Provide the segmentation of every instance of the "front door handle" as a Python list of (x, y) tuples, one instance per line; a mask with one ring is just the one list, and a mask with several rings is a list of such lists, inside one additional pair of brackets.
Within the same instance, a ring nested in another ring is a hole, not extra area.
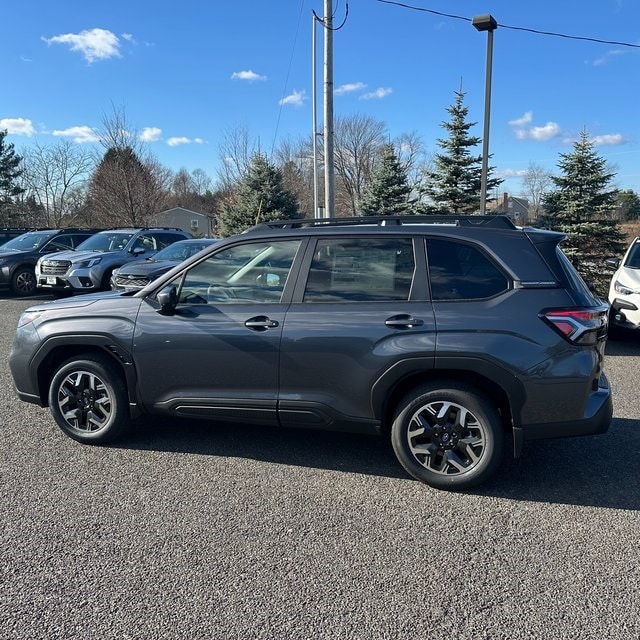
[(244, 325), (248, 328), (257, 331), (264, 331), (268, 329), (278, 327), (279, 325), (278, 321), (271, 320), (268, 316), (257, 316), (249, 319), (245, 321)]
[(411, 328), (424, 325), (424, 321), (420, 319), (407, 314), (403, 314), (399, 315), (393, 316), (384, 321), (386, 326), (392, 328)]

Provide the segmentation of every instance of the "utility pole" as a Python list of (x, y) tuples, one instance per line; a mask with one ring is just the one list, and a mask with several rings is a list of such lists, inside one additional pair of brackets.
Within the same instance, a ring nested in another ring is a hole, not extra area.
[(316, 74), (316, 21), (317, 23), (316, 14), (312, 11), (312, 143), (313, 165), (313, 186), (314, 218), (319, 218), (318, 170), (317, 147), (317, 138), (318, 134), (317, 127), (317, 111), (316, 88), (317, 83)]
[(335, 185), (333, 101), (333, 15), (332, 0), (324, 0), (324, 111), (324, 159), (325, 181), (325, 216), (330, 218), (335, 216)]

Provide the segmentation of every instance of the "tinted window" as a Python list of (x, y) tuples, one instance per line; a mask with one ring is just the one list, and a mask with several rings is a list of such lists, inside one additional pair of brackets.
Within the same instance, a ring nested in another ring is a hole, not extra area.
[(13, 239), (3, 245), (3, 249), (13, 249), (23, 251), (31, 251), (39, 249), (50, 237), (56, 233), (55, 231), (46, 231), (42, 232), (28, 232)]
[(283, 241), (250, 243), (225, 249), (199, 263), (175, 280), (173, 284), (179, 287), (179, 302), (189, 304), (262, 303), (279, 302), (300, 241)]
[(442, 239), (427, 239), (427, 248), (432, 296), (433, 300), (477, 299), (491, 297), (507, 289), (509, 284), (508, 280), (486, 255), (477, 248), (468, 244)]
[(82, 250), (103, 251), (119, 251), (123, 250), (133, 235), (131, 232), (126, 232), (110, 231), (97, 233), (86, 240), (79, 245), (78, 249)]
[(412, 239), (406, 238), (382, 239), (319, 239), (311, 266), (303, 300), (307, 302), (345, 302), (387, 300), (408, 300), (415, 266)]

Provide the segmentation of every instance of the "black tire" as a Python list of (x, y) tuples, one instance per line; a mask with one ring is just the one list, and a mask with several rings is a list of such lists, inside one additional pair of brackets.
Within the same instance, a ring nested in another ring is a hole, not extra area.
[(14, 272), (11, 279), (11, 289), (14, 294), (21, 297), (31, 295), (35, 293), (37, 284), (35, 274), (33, 267), (27, 266), (19, 266)]
[(111, 278), (113, 274), (115, 267), (113, 268), (107, 269), (103, 276), (101, 283), (101, 287), (100, 287), (102, 291), (107, 291), (111, 290)]
[(128, 396), (124, 382), (115, 365), (105, 356), (86, 354), (71, 359), (63, 363), (54, 374), (49, 390), (49, 406), (53, 417), (62, 431), (75, 440), (87, 444), (102, 444), (114, 440), (126, 430), (130, 422)]
[(402, 465), (411, 476), (435, 488), (453, 490), (471, 488), (487, 480), (496, 470), (502, 459), (504, 436), (501, 421), (496, 408), (475, 387), (449, 381), (442, 383), (432, 383), (416, 389), (401, 401), (394, 416), (391, 432), (391, 439), (395, 454)]

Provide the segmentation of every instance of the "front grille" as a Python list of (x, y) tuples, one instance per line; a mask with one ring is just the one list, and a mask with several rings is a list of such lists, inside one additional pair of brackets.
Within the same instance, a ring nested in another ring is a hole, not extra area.
[(145, 277), (139, 276), (135, 276), (131, 277), (118, 275), (114, 277), (114, 281), (116, 286), (126, 288), (141, 288), (145, 286), (149, 283), (149, 279)]
[(57, 276), (65, 274), (71, 265), (71, 261), (55, 260), (50, 260), (41, 262), (41, 275), (55, 275)]

